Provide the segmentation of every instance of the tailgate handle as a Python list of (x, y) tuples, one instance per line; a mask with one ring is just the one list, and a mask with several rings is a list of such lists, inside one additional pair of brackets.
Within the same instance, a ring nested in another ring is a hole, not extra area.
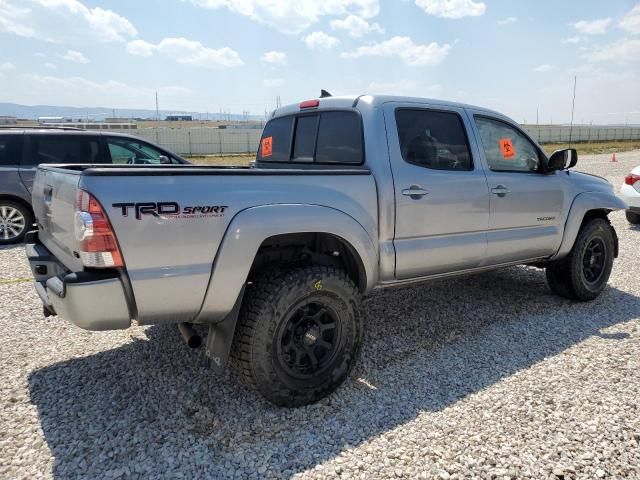
[(49, 185), (44, 188), (43, 196), (44, 202), (47, 206), (50, 206), (52, 201), (53, 191), (53, 187)]

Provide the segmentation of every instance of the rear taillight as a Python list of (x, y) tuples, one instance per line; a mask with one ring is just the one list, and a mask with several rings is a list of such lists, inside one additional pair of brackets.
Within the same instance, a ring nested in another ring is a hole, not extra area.
[(636, 182), (640, 181), (640, 175), (634, 174), (630, 174), (625, 177), (625, 184), (633, 186)]
[(74, 225), (76, 238), (79, 243), (79, 252), (80, 258), (86, 267), (107, 268), (122, 267), (123, 263), (121, 254), (111, 225), (103, 209), (96, 199), (87, 192), (82, 190), (78, 190)]

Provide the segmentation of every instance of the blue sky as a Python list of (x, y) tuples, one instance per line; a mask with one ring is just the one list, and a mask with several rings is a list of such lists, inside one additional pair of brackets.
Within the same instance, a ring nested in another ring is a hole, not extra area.
[(573, 75), (577, 75), (576, 121), (599, 123), (640, 123), (640, 2), (636, 0), (579, 1), (523, 0), (157, 0), (0, 0), (0, 101), (18, 103), (123, 108), (154, 108), (154, 91), (159, 91), (160, 108), (177, 110), (250, 112), (257, 115), (274, 107), (278, 95), (285, 104), (317, 96), (322, 87), (335, 94), (384, 93), (450, 99), (497, 109), (520, 121), (535, 122), (537, 108), (541, 123), (570, 121)]

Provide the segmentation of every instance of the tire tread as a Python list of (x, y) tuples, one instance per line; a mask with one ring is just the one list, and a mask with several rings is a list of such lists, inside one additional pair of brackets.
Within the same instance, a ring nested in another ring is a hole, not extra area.
[[(322, 398), (339, 386), (339, 382), (326, 388), (306, 391), (292, 399), (274, 382), (268, 381), (257, 373), (256, 363), (264, 359), (254, 357), (253, 345), (272, 340), (264, 337), (265, 329), (257, 330), (258, 322), (274, 321), (263, 316), (271, 309), (277, 294), (284, 289), (291, 289), (307, 286), (311, 278), (331, 279), (340, 282), (349, 295), (351, 300), (355, 302), (355, 311), (357, 312), (360, 304), (361, 294), (353, 282), (343, 270), (328, 266), (309, 266), (305, 267), (292, 267), (288, 269), (265, 269), (255, 277), (246, 290), (239, 317), (231, 353), (232, 365), (246, 385), (257, 390), (271, 402), (281, 406), (300, 406)], [(363, 330), (359, 324), (359, 316), (356, 312), (357, 329), (356, 349), (360, 348)], [(349, 370), (354, 365), (352, 360)]]

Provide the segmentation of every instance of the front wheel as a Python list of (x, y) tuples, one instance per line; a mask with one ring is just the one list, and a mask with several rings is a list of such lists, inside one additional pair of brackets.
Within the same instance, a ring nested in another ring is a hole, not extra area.
[(634, 224), (640, 224), (640, 214), (627, 210), (626, 213), (626, 217), (629, 223)]
[(245, 383), (255, 388), (269, 401), (279, 406), (296, 407), (316, 402), (331, 393), (346, 379), (359, 353), (362, 337), (359, 291), (344, 271), (333, 267), (312, 266), (295, 268), (280, 272), (268, 271), (247, 287), (234, 340), (232, 358)]
[(553, 292), (566, 298), (582, 301), (587, 301), (595, 299), (605, 287), (610, 275), (613, 264), (615, 244), (613, 229), (606, 219), (597, 218), (589, 221), (582, 226), (571, 251), (567, 257), (548, 266), (546, 272), (548, 284)]
[(21, 242), (33, 223), (33, 215), (29, 209), (18, 203), (4, 200), (0, 200), (0, 245)]

